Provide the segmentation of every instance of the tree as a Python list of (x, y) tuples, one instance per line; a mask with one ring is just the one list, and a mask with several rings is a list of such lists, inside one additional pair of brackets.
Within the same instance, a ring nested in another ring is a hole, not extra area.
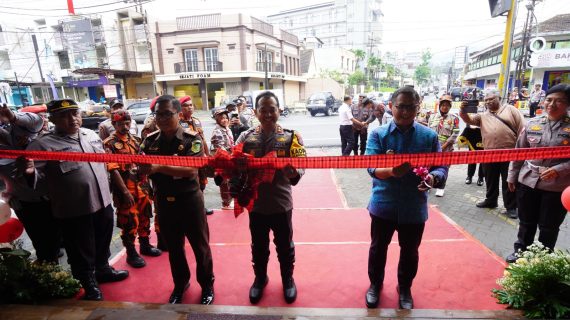
[(340, 84), (344, 85), (346, 81), (346, 76), (343, 76), (339, 71), (335, 70), (323, 69), (325, 70), (321, 70), (320, 75), (321, 78), (329, 78), (333, 80), (334, 80)]
[(356, 70), (355, 72), (348, 77), (348, 81), (349, 85), (357, 85), (364, 84), (366, 80), (366, 78), (363, 72), (359, 70)]
[(416, 69), (414, 74), (414, 78), (416, 82), (420, 85), (428, 83), (430, 79), (431, 75), (431, 69), (429, 65), (432, 55), (429, 49), (426, 49), (422, 54), (422, 62)]
[(354, 53), (357, 60), (357, 65), (359, 65), (359, 63), (365, 59), (366, 55), (365, 51), (361, 49), (351, 49), (350, 51)]

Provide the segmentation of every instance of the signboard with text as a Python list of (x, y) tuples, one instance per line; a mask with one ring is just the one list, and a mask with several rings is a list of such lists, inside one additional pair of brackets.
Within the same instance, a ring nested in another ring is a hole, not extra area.
[(95, 43), (91, 21), (88, 19), (82, 19), (80, 20), (71, 20), (62, 22), (63, 37), (65, 40), (69, 49), (72, 60), (72, 67), (75, 69), (97, 67), (97, 57), (95, 47)]
[(534, 68), (539, 68), (562, 67), (570, 67), (570, 48), (565, 49), (557, 49), (547, 50), (537, 53), (533, 53), (530, 60), (530, 65)]

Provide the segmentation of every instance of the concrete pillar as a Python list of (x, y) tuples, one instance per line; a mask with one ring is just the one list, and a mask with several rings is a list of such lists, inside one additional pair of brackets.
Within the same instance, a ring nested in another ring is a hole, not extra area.
[(209, 110), (208, 97), (207, 91), (207, 87), (205, 79), (200, 79), (199, 85), (199, 89), (203, 104), (203, 107), (205, 107), (205, 110)]

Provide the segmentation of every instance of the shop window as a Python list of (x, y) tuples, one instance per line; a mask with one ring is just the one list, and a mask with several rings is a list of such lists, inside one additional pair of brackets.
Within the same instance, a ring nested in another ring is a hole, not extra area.
[(60, 69), (69, 69), (71, 68), (68, 53), (67, 51), (61, 51), (56, 53), (59, 61), (60, 67)]
[(555, 48), (558, 49), (563, 49), (570, 48), (570, 40), (565, 40), (567, 41), (557, 41), (555, 45)]

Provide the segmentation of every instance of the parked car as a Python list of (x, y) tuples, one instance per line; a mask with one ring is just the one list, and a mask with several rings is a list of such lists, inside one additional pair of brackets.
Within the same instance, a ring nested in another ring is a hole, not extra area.
[(461, 87), (452, 87), (449, 91), (449, 93), (454, 101), (459, 101), (463, 99), (463, 88)]
[(135, 102), (127, 107), (127, 110), (130, 112), (132, 119), (138, 123), (143, 123), (147, 116), (151, 114), (150, 105), (151, 100), (147, 100), (145, 101)]
[[(463, 93), (463, 99), (467, 100), (470, 99), (476, 99), (481, 101), (484, 100), (484, 94), (482, 89), (474, 87), (467, 87), (465, 91)], [(478, 90), (475, 92), (477, 92), (476, 97), (472, 97), (472, 94), (474, 90)]]
[(307, 109), (313, 117), (318, 113), (322, 113), (326, 116), (330, 116), (333, 112), (337, 112), (341, 104), (341, 102), (333, 97), (332, 92), (318, 92), (311, 95), (307, 101)]
[(94, 104), (87, 103), (83, 104), (80, 104), (80, 107), (82, 119), (82, 127), (90, 129), (98, 132), (98, 128), (100, 123), (104, 121), (108, 118), (110, 107), (105, 104)]

